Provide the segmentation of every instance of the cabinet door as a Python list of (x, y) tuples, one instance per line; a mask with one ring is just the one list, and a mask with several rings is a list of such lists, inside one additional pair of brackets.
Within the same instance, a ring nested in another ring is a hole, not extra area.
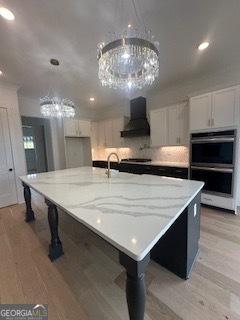
[(78, 136), (78, 120), (76, 119), (65, 119), (64, 122), (64, 135), (67, 136), (74, 137)]
[(123, 147), (123, 138), (121, 138), (121, 131), (125, 130), (124, 129), (124, 118), (119, 118), (117, 119), (113, 119), (112, 122), (112, 130), (113, 146), (116, 148)]
[(194, 130), (205, 129), (211, 127), (211, 94), (207, 94), (191, 98), (190, 101), (190, 130)]
[(169, 145), (183, 145), (187, 144), (188, 126), (188, 109), (185, 103), (180, 105), (178, 105), (169, 107), (168, 123)]
[(104, 120), (104, 124), (105, 140), (105, 146), (108, 147), (113, 147), (113, 131), (112, 120), (106, 120), (105, 122)]
[(98, 122), (91, 122), (91, 147), (93, 148), (97, 148), (98, 146)]
[(151, 145), (154, 146), (161, 146), (168, 145), (168, 108), (161, 108), (150, 113), (150, 120), (151, 126), (150, 124), (151, 132)]
[(91, 130), (91, 126), (90, 121), (83, 120), (79, 120), (78, 123), (78, 135), (81, 137), (90, 137)]
[(98, 121), (98, 146), (101, 147), (106, 147), (105, 136), (105, 126), (104, 121), (100, 121), (99, 123)]
[(223, 127), (232, 126), (236, 124), (238, 115), (237, 112), (237, 102), (238, 104), (237, 98), (238, 90), (236, 87), (232, 88), (231, 88), (218, 91), (213, 93), (212, 115), (212, 126), (215, 127)]

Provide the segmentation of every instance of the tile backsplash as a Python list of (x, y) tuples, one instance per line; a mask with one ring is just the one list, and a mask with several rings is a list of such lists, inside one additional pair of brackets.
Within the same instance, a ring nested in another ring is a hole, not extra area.
[(93, 160), (106, 160), (108, 156), (111, 152), (115, 152), (119, 155), (120, 159), (129, 158), (148, 158), (153, 160), (151, 161), (155, 161), (176, 162), (187, 163), (189, 158), (189, 154), (187, 146), (177, 146), (161, 147), (157, 148), (150, 147), (150, 137), (138, 137), (136, 138), (125, 138), (124, 143), (125, 147), (121, 148), (97, 148), (92, 150), (92, 154)]

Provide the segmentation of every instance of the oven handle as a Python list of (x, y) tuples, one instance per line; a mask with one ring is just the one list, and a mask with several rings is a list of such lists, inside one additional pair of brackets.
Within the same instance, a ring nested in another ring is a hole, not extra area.
[(209, 143), (226, 142), (234, 142), (235, 140), (235, 138), (233, 137), (225, 138), (227, 137), (222, 137), (220, 138), (210, 138), (206, 139), (205, 137), (205, 139), (199, 138), (196, 139), (194, 138), (191, 140), (192, 144), (199, 143)]
[(233, 173), (233, 169), (229, 168), (225, 168), (213, 167), (205, 167), (195, 166), (191, 166), (191, 169), (195, 169), (208, 171), (219, 172), (229, 173)]

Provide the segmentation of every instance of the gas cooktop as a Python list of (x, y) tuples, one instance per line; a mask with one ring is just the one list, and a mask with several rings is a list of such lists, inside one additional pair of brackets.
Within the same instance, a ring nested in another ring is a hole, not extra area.
[(142, 158), (126, 158), (128, 159), (123, 159), (120, 161), (125, 162), (143, 162), (141, 163), (145, 162), (149, 162), (153, 160), (150, 159)]

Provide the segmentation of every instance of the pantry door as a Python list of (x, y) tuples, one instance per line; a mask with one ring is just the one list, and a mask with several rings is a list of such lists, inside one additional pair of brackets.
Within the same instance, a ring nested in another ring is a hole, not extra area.
[(0, 208), (3, 207), (8, 206), (12, 204), (17, 203), (17, 198), (15, 180), (15, 175), (14, 171), (12, 154), (11, 145), (10, 135), (8, 123), (8, 118), (7, 109), (3, 108), (0, 108)]

